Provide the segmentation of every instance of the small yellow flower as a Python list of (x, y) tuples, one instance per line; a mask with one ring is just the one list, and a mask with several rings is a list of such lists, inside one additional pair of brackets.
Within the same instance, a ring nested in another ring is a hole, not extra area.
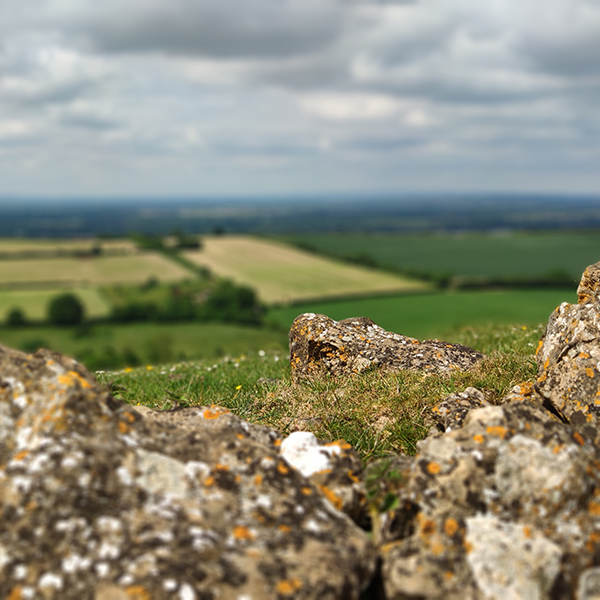
[(133, 371), (133, 368), (129, 367), (126, 367), (124, 370), (124, 372), (129, 373)]
[(235, 390), (236, 388), (236, 390), (240, 390), (242, 387), (241, 383), (240, 385), (236, 386)]
[(148, 365), (147, 367), (146, 365), (146, 369), (150, 371), (151, 370), (153, 370), (153, 366), (152, 365)]

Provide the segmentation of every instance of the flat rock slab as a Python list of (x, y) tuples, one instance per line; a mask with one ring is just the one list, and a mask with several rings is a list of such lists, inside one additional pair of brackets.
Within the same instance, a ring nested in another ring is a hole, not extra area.
[(393, 371), (406, 370), (419, 370), (443, 373), (468, 370), (484, 358), (483, 354), (466, 346), (435, 340), (420, 341), (416, 339), (387, 331), (377, 325), (370, 319), (363, 317), (347, 319), (337, 322), (324, 315), (311, 313), (306, 313), (297, 317), (293, 323), (289, 334), (290, 356), (293, 380), (325, 372), (335, 376), (356, 373), (375, 367)]
[[(195, 407), (170, 415), (152, 415), (111, 397), (78, 362), (45, 350), (30, 356), (0, 346), (0, 597), (13, 599), (110, 600), (155, 600), (314, 599), (358, 599), (375, 570), (375, 549), (365, 533), (345, 514), (334, 507), (335, 497), (326, 500), (322, 490), (280, 454), (281, 437), (271, 429), (249, 425), (218, 406)], [(326, 453), (349, 463), (341, 446)]]

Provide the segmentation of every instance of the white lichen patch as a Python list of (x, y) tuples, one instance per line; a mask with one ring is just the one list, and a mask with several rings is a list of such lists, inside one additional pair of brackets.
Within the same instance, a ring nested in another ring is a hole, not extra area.
[(160, 494), (177, 499), (184, 499), (188, 492), (188, 486), (186, 482), (186, 473), (184, 465), (179, 461), (162, 454), (149, 451), (139, 448), (136, 452), (138, 475), (136, 478), (136, 483), (147, 491), (153, 494)]
[(309, 477), (315, 473), (332, 468), (330, 457), (341, 452), (340, 445), (334, 444), (325, 446), (319, 445), (317, 438), (313, 433), (304, 431), (298, 431), (292, 433), (282, 441), (280, 449), (281, 455), (288, 464), (302, 473), (305, 477)]
[(40, 590), (44, 592), (51, 592), (55, 590), (63, 590), (63, 575), (47, 572), (42, 575), (38, 581), (37, 585)]

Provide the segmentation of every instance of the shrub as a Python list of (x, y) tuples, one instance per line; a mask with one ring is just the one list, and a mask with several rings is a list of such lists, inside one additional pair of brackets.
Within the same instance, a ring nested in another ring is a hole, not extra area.
[(52, 324), (62, 326), (73, 325), (77, 325), (82, 323), (84, 319), (84, 308), (81, 302), (76, 295), (70, 293), (66, 293), (55, 297), (49, 302), (48, 309), (48, 321)]
[(25, 314), (23, 310), (19, 307), (15, 307), (10, 310), (7, 316), (6, 321), (6, 325), (10, 327), (19, 327), (23, 326), (27, 324), (27, 319)]
[(200, 310), (199, 317), (206, 320), (216, 320), (226, 322), (233, 322), (259, 325), (262, 321), (263, 308), (253, 289), (245, 286), (239, 286), (227, 280), (220, 282), (214, 289)]

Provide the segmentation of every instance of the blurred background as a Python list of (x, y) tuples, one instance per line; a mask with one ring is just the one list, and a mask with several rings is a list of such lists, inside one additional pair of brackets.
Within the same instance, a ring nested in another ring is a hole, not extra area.
[(574, 301), (577, 282), (585, 266), (600, 259), (600, 4), (594, 0), (511, 0), (483, 3), (472, 0), (124, 0), (93, 3), (89, 0), (6, 0), (0, 7), (0, 342), (32, 352), (42, 346), (66, 352), (96, 370), (285, 349), (287, 332), (295, 315), (312, 310), (339, 319), (363, 314), (388, 329), (419, 338), (440, 337), (450, 340), (465, 325), (537, 327), (561, 301)]

